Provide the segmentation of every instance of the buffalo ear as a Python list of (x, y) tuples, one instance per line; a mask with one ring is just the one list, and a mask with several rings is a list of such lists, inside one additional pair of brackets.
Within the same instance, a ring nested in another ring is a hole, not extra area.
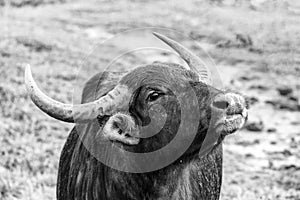
[(81, 103), (85, 103), (95, 101), (93, 100), (98, 99), (106, 94), (113, 89), (117, 85), (119, 81), (127, 72), (114, 72), (104, 71), (106, 72), (102, 72), (98, 73), (88, 80), (85, 85), (82, 94)]

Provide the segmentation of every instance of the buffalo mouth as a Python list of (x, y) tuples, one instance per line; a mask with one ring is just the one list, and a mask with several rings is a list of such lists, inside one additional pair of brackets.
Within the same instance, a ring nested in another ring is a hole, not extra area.
[(245, 124), (247, 120), (248, 116), (248, 112), (246, 108), (239, 112), (235, 113), (227, 114), (219, 120), (219, 121), (216, 125), (216, 129), (220, 134), (221, 136), (225, 136), (233, 133), (242, 128)]

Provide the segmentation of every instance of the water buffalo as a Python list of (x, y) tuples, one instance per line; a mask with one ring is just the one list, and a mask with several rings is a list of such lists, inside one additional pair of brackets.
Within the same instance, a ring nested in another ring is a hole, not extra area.
[[(74, 128), (69, 135), (61, 154), (59, 166), (57, 189), (57, 198), (61, 200), (126, 199), (130, 200), (153, 199), (192, 199), (196, 200), (205, 199), (219, 199), (222, 179), (222, 142), (225, 136), (234, 132), (242, 127), (247, 119), (247, 104), (245, 99), (237, 93), (219, 90), (211, 86), (211, 78), (203, 62), (191, 52), (175, 41), (165, 36), (155, 33), (153, 34), (174, 49), (188, 65), (190, 70), (178, 64), (157, 62), (149, 65), (139, 67), (125, 74), (114, 72), (106, 72), (95, 75), (86, 83), (82, 96), (82, 104), (75, 105), (60, 103), (46, 96), (37, 86), (31, 75), (30, 67), (28, 65), (25, 72), (25, 83), (29, 94), (32, 100), (42, 111), (59, 120), (76, 124)], [(171, 143), (177, 135), (181, 131), (181, 137), (176, 146), (158, 155), (151, 160), (135, 162), (135, 157), (127, 158), (128, 152), (135, 155), (157, 151)], [(126, 170), (135, 164), (137, 168), (150, 166), (157, 161), (163, 162), (176, 154), (180, 155), (167, 165), (155, 170), (135, 171)], [(178, 153), (181, 144), (187, 140), (194, 130), (196, 134), (192, 138), (190, 145), (182, 152)], [(157, 134), (147, 135), (149, 130), (143, 128), (151, 125), (158, 130)], [(112, 166), (99, 161), (98, 155), (106, 157), (110, 164), (118, 163)], [(106, 144), (117, 149), (117, 155), (108, 152), (108, 147), (102, 148)], [(195, 101), (189, 101), (191, 97), (190, 92), (196, 97)], [(189, 110), (186, 116), (182, 117), (184, 113), (183, 108)], [(211, 148), (202, 149), (205, 142)], [(196, 129), (188, 125), (197, 124)], [(187, 125), (181, 126), (184, 120)]]

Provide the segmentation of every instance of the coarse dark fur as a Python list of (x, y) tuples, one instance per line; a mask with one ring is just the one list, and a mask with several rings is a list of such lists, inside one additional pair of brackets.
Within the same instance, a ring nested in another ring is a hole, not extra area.
[[(158, 87), (160, 85), (171, 87), (175, 82), (182, 94), (186, 91), (186, 87), (192, 88), (197, 96), (200, 114), (200, 118), (198, 132), (190, 148), (179, 158), (174, 162), (163, 168), (152, 172), (142, 173), (131, 173), (119, 171), (111, 168), (103, 164), (93, 156), (82, 141), (86, 138), (90, 138), (91, 141), (96, 141), (96, 134), (92, 131), (98, 127), (101, 134), (101, 123), (105, 123), (105, 117), (86, 124), (84, 128), (74, 128), (71, 132), (62, 151), (60, 159), (57, 190), (57, 196), (58, 200), (66, 200), (85, 199), (92, 200), (96, 199), (103, 200), (126, 200), (137, 200), (192, 199), (196, 200), (205, 199), (218, 199), (220, 193), (222, 177), (222, 145), (219, 140), (217, 145), (209, 149), (208, 153), (204, 155), (199, 153), (207, 133), (211, 112), (210, 110), (211, 98), (221, 92), (213, 88), (197, 81), (197, 75), (176, 64), (166, 64), (158, 63), (137, 69), (122, 78), (121, 83), (128, 85), (136, 91), (130, 102), (129, 109), (130, 113), (137, 121), (141, 125), (147, 124), (148, 110), (149, 108), (143, 103), (144, 95), (149, 85)], [(137, 146), (124, 146), (126, 150), (134, 152), (150, 152), (161, 148), (169, 143), (175, 135), (178, 129), (178, 125), (181, 121), (180, 116), (181, 111), (176, 98), (170, 95), (160, 102), (165, 109), (168, 115), (165, 125), (159, 133), (152, 137), (143, 139)], [(92, 101), (104, 95), (114, 87), (120, 79), (122, 74), (118, 73), (105, 72), (105, 73), (95, 75), (87, 84), (83, 92), (83, 103)], [(188, 137), (188, 126), (185, 130)], [(98, 152), (104, 154), (107, 152)], [(98, 148), (96, 144), (94, 148)]]

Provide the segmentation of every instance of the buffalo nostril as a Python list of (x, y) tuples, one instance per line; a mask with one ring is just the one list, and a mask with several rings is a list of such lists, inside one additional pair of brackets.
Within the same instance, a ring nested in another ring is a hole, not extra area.
[(115, 121), (112, 123), (112, 127), (116, 129), (119, 129), (119, 123)]
[(128, 132), (127, 134), (126, 132), (125, 137), (131, 137), (131, 136)]
[(121, 136), (123, 132), (120, 128), (118, 131), (119, 136), (120, 134)]
[(113, 128), (119, 130), (117, 131), (119, 135), (120, 133), (120, 135), (124, 133), (123, 132), (122, 128), (121, 128), (119, 123), (115, 121), (112, 123), (112, 126)]
[(223, 100), (218, 100), (220, 101), (215, 101), (213, 102), (213, 106), (219, 109), (225, 109), (229, 107), (229, 103), (227, 101)]

